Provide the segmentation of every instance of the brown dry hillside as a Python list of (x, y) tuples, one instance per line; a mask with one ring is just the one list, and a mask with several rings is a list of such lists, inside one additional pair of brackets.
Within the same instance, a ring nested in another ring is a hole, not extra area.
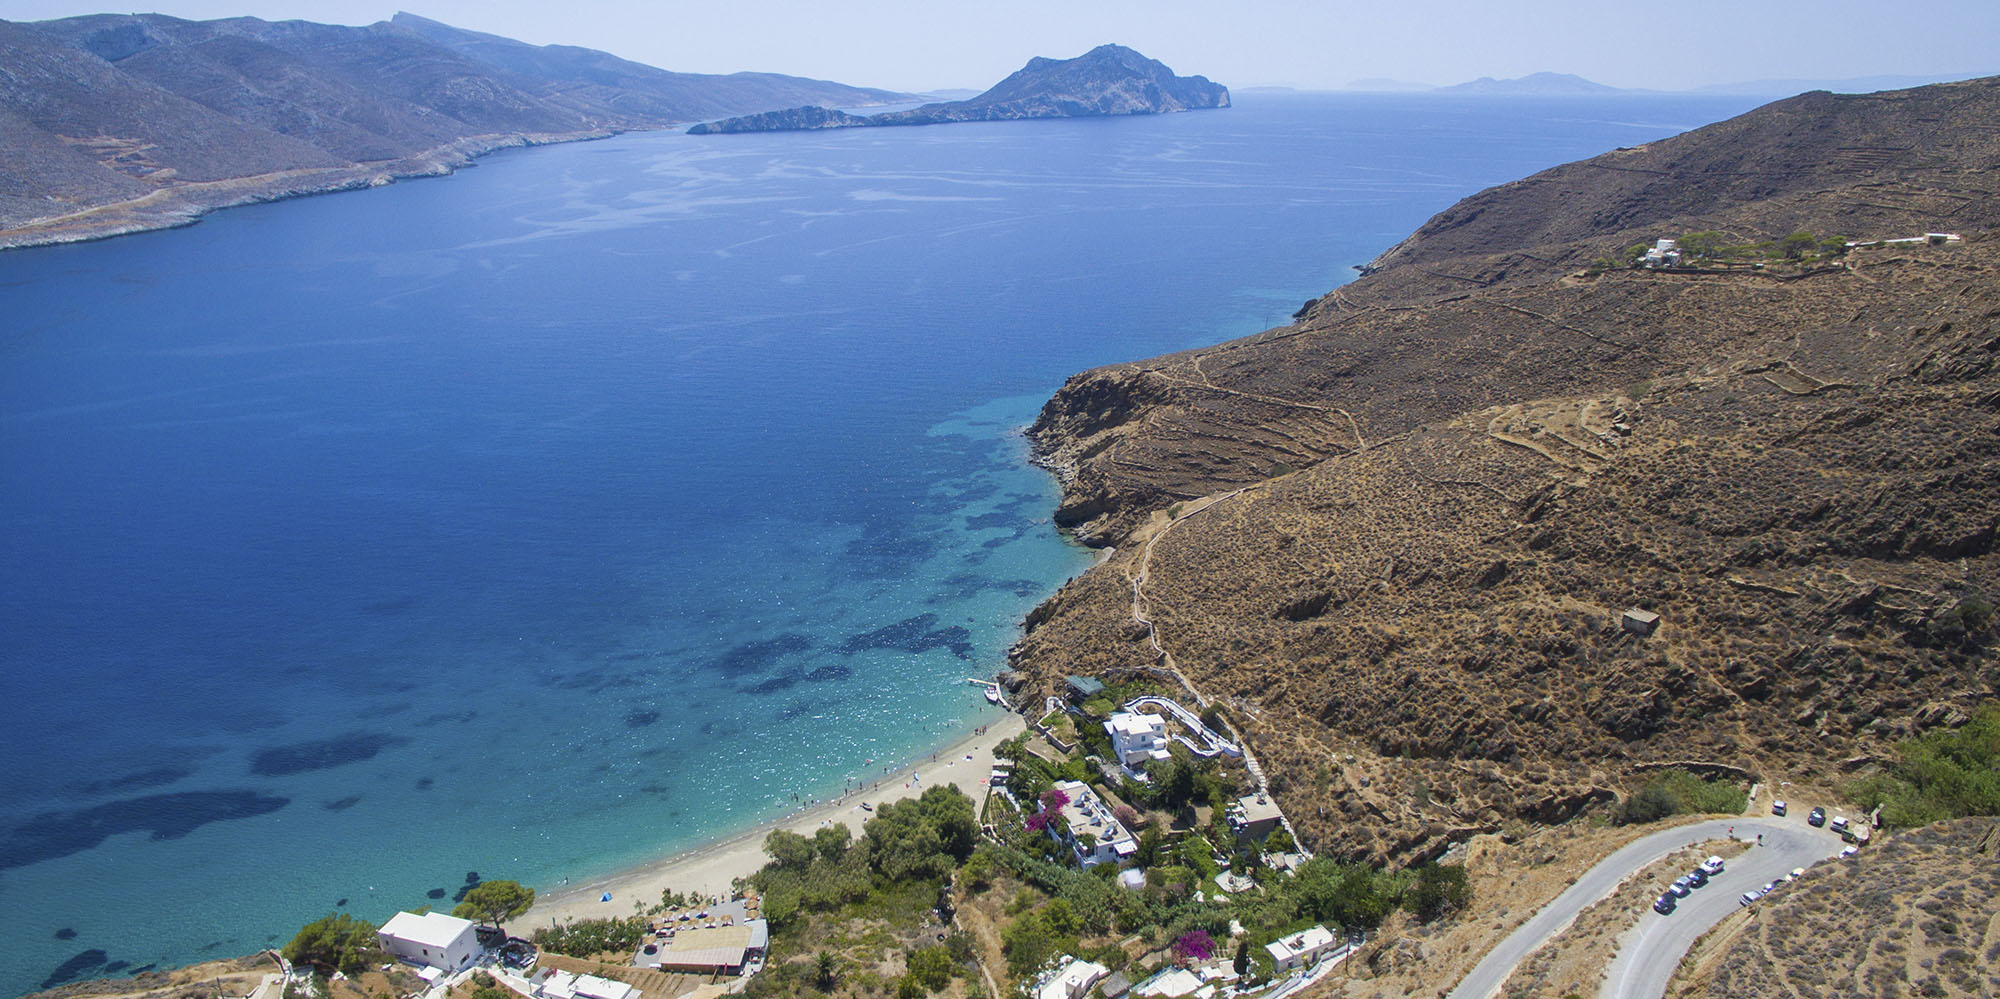
[[(1923, 724), (1950, 721), (1999, 687), (1989, 599), (2000, 595), (1994, 540), (2000, 495), (2000, 239), (1986, 233), (1999, 174), (2000, 79), (1859, 101), (1810, 94), (1645, 149), (1663, 179), (1594, 183), (1580, 166), (1560, 168), (1562, 219), (1547, 218), (1549, 179), (1498, 187), (1453, 207), (1295, 325), (1210, 348), (1078, 374), (1045, 408), (1031, 435), (1066, 487), (1059, 519), (1116, 554), (1037, 609), (1013, 666), (1036, 680), (1174, 666), (1213, 698), (1234, 705), (1312, 846), (1339, 854), (1411, 857), (1514, 816), (1556, 820), (1624, 785), (1640, 764), (1699, 760), (1823, 781)], [(1714, 227), (1761, 240), (1804, 222), (1863, 238), (1962, 230), (1963, 242), (1856, 250), (1835, 261), (1723, 273), (1589, 272), (1574, 266), (1646, 237)], [(1911, 107), (1940, 116), (1950, 141), (1909, 144)], [(1661, 630), (1643, 640), (1620, 629), (1620, 613), (1637, 605), (1661, 614)], [(1827, 157), (1826, 148), (1888, 148), (1903, 141), (1908, 156)], [(1464, 246), (1529, 248), (1481, 256), (1452, 255)], [(1660, 192), (1702, 189), (1699, 205)], [(1483, 224), (1493, 230), (1463, 244), (1456, 234)]]
[(1718, 927), (1697, 951), (1700, 960), (1684, 969), (1669, 993), (1677, 999), (1810, 999), (1821, 996), (1883, 997), (1920, 996), (1959, 999), (2000, 995), (2000, 825), (1987, 818), (1943, 822), (1894, 839), (1859, 863), (1818, 867), (1798, 884)]

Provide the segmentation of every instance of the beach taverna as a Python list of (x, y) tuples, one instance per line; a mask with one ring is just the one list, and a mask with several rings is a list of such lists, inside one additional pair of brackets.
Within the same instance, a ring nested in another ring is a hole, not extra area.
[(656, 966), (660, 971), (701, 974), (740, 974), (748, 961), (761, 958), (768, 946), (768, 923), (758, 918), (738, 925), (681, 930), (667, 949), (660, 953)]

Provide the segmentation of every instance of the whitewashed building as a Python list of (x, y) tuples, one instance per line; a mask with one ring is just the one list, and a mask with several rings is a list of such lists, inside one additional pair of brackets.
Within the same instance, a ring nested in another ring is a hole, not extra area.
[(435, 912), (420, 914), (400, 911), (378, 930), (378, 939), (383, 949), (394, 958), (417, 965), (455, 972), (469, 966), (480, 954), (473, 921)]
[(1281, 973), (1312, 964), (1336, 946), (1336, 939), (1324, 926), (1316, 925), (1306, 930), (1266, 945), (1266, 950), (1271, 954), (1277, 972)]
[(1102, 799), (1086, 785), (1077, 781), (1060, 781), (1053, 786), (1068, 798), (1061, 810), (1064, 829), (1052, 822), (1048, 828), (1051, 836), (1071, 851), (1080, 865), (1086, 867), (1109, 862), (1117, 862), (1136, 854), (1138, 840), (1116, 818)]
[(1114, 751), (1120, 763), (1127, 767), (1142, 766), (1149, 762), (1169, 759), (1167, 721), (1162, 715), (1121, 712), (1112, 715), (1103, 724), (1110, 737)]
[(1083, 999), (1094, 985), (1109, 974), (1108, 968), (1099, 964), (1075, 958), (1069, 958), (1052, 973), (1042, 979), (1036, 991), (1036, 999)]
[(629, 984), (595, 976), (557, 971), (543, 978), (534, 991), (544, 999), (640, 999), (641, 991)]

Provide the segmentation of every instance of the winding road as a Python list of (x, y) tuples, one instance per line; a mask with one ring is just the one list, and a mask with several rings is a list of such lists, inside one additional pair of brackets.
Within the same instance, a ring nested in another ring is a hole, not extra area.
[(1663, 830), (1630, 843), (1588, 870), (1569, 888), (1494, 948), (1449, 994), (1450, 999), (1490, 999), (1528, 956), (1566, 929), (1584, 909), (1611, 894), (1625, 880), (1656, 861), (1695, 843), (1727, 837), (1733, 826), (1736, 839), (1753, 841), (1762, 833), (1764, 842), (1729, 862), (1724, 872), (1680, 901), (1676, 911), (1662, 917), (1648, 907), (1637, 912), (1634, 924), (1622, 935), (1599, 999), (1656, 999), (1662, 995), (1682, 956), (1699, 936), (1739, 907), (1739, 895), (1799, 868), (1836, 856), (1844, 845), (1836, 834), (1811, 827), (1797, 815), (1788, 818), (1752, 817), (1707, 820)]

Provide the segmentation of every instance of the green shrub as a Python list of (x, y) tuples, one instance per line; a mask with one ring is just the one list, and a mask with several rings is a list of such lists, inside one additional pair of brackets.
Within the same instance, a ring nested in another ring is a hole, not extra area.
[(1685, 770), (1676, 768), (1660, 772), (1620, 804), (1615, 817), (1621, 825), (1655, 821), (1673, 814), (1690, 813), (1740, 814), (1748, 805), (1747, 791), (1735, 782), (1724, 780), (1705, 780)]
[(2000, 814), (2000, 703), (1988, 703), (1976, 711), (1970, 721), (1956, 730), (1928, 731), (1900, 745), (1900, 758), (1887, 772), (1857, 781), (1845, 789), (1848, 796), (1867, 807), (1881, 806), (1884, 824), (1907, 828), (1959, 816)]
[(1408, 893), (1407, 903), (1410, 910), (1422, 922), (1431, 922), (1447, 914), (1464, 909), (1470, 903), (1471, 891), (1468, 877), (1463, 866), (1429, 863), (1419, 869), (1416, 881)]
[(944, 946), (926, 946), (911, 952), (906, 963), (907, 969), (906, 980), (912, 980), (927, 992), (936, 992), (945, 989), (958, 970), (958, 965)]

